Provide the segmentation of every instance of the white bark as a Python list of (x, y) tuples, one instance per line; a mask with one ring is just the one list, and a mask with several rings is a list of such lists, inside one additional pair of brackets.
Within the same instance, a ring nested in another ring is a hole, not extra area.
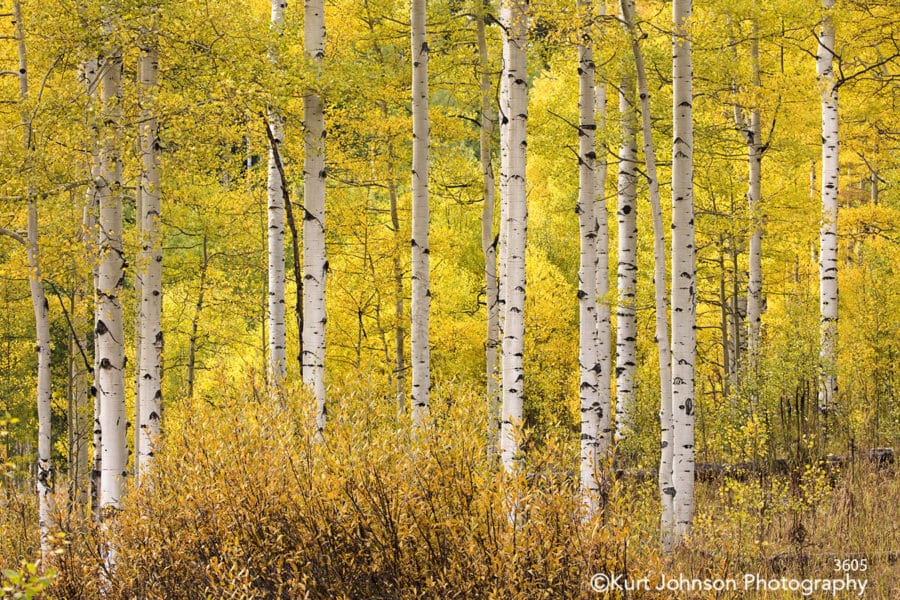
[(412, 109), (413, 131), (412, 166), (412, 263), (411, 329), (410, 334), (411, 350), (410, 359), (412, 371), (411, 384), (411, 401), (412, 419), (414, 426), (421, 426), (429, 413), (431, 379), (430, 374), (429, 322), (430, 304), (429, 239), (429, 205), (428, 186), (429, 164), (430, 124), (428, 112), (428, 47), (426, 33), (426, 0), (411, 0)]
[(155, 101), (158, 87), (158, 49), (156, 31), (146, 33), (140, 55), (140, 102), (141, 106), (140, 147), (142, 166), (140, 184), (141, 202), (141, 254), (137, 264), (141, 292), (139, 374), (140, 418), (137, 425), (140, 443), (137, 450), (139, 463), (138, 482), (151, 470), (161, 430), (162, 402), (162, 391), (161, 387), (163, 338), (161, 323), (162, 311), (162, 242), (160, 228), (161, 193), (159, 169), (160, 155)]
[(636, 344), (637, 329), (636, 310), (637, 264), (637, 206), (636, 202), (637, 158), (634, 101), (634, 79), (628, 74), (622, 77), (619, 101), (621, 120), (621, 139), (619, 151), (617, 208), (618, 230), (616, 358), (616, 400), (615, 437), (618, 442), (624, 440), (631, 432), (630, 414), (636, 398), (635, 379), (637, 361)]
[(526, 182), (526, 126), (528, 105), (526, 39), (528, 12), (527, 0), (507, 0), (509, 21), (504, 29), (504, 42), (508, 50), (509, 64), (506, 72), (509, 88), (508, 172), (506, 176), (507, 232), (508, 236), (505, 277), (503, 288), (506, 299), (505, 310), (505, 326), (502, 343), (502, 377), (503, 399), (501, 417), (501, 461), (507, 473), (515, 471), (520, 457), (521, 428), (523, 423), (524, 375), (523, 362), (524, 345), (525, 276), (525, 258), (527, 223)]
[(98, 363), (96, 382), (100, 405), (100, 422), (102, 434), (102, 462), (100, 482), (100, 511), (114, 510), (119, 508), (127, 471), (126, 423), (124, 374), (125, 368), (123, 315), (121, 297), (124, 286), (124, 258), (122, 245), (121, 122), (121, 86), (122, 58), (120, 49), (114, 47), (107, 49), (100, 66), (100, 82), (101, 120), (104, 125), (100, 155), (100, 176), (98, 180), (99, 212), (99, 259), (96, 318), (96, 348)]
[[(271, 106), (268, 111), (268, 122), (276, 148), (270, 143), (268, 162), (267, 196), (268, 286), (268, 378), (273, 390), (278, 390), (282, 385), (286, 375), (285, 270), (285, 254), (284, 247), (285, 229), (283, 183), (276, 161), (276, 154), (279, 150), (284, 138), (282, 119), (277, 109)], [(279, 36), (283, 20), (283, 14), (286, 4), (285, 0), (271, 0), (271, 23), (274, 36)], [(277, 59), (274, 52), (270, 53), (270, 61), (275, 63)]]
[[(306, 90), (304, 97), (304, 203), (303, 237), (304, 295), (303, 302), (304, 324), (302, 335), (303, 354), (302, 374), (303, 382), (313, 394), (316, 401), (316, 427), (318, 436), (323, 433), (326, 421), (325, 370), (325, 338), (326, 316), (325, 296), (328, 265), (326, 257), (325, 236), (325, 184), (326, 176), (325, 153), (325, 130), (323, 100), (321, 93), (312, 87)], [(304, 11), (304, 50), (320, 75), (325, 49), (324, 0), (305, 0)]]
[(694, 508), (694, 364), (696, 356), (695, 317), (695, 285), (696, 279), (694, 245), (692, 84), (692, 64), (690, 35), (686, 27), (691, 14), (691, 0), (673, 0), (673, 129), (672, 194), (672, 366), (674, 524), (672, 544), (679, 545), (691, 530)]
[[(607, 295), (609, 291), (609, 238), (608, 225), (609, 215), (606, 202), (606, 185), (608, 170), (607, 150), (603, 139), (599, 145), (595, 137), (596, 158), (595, 165), (595, 192), (594, 213), (597, 225), (596, 251), (597, 265), (596, 274), (598, 363), (600, 367), (597, 384), (598, 388), (599, 416), (597, 439), (597, 461), (605, 461), (610, 449), (612, 405), (611, 394), (612, 349), (610, 307)], [(607, 86), (604, 75), (601, 71), (594, 95), (597, 131), (605, 133), (607, 109)], [(601, 22), (606, 13), (605, 2), (599, 2), (598, 12)]]
[[(755, 382), (758, 358), (760, 338), (762, 285), (761, 248), (763, 232), (763, 225), (760, 213), (761, 191), (761, 162), (764, 149), (761, 137), (761, 118), (759, 108), (755, 106), (751, 112), (749, 126), (744, 132), (748, 154), (748, 189), (747, 196), (751, 228), (751, 235), (749, 243), (749, 267), (747, 312), (748, 328), (747, 349), (749, 370)], [(761, 88), (759, 58), (758, 26), (754, 22), (751, 43), (751, 56), (753, 75), (753, 84), (756, 89)]]
[(489, 67), (490, 63), (486, 39), (486, 23), (489, 7), (486, 2), (481, 5), (482, 14), (478, 15), (476, 22), (476, 30), (479, 55), (481, 105), (481, 121), (479, 145), (484, 195), (481, 226), (481, 239), (485, 268), (485, 286), (487, 317), (487, 333), (485, 346), (488, 429), (488, 453), (492, 460), (496, 455), (496, 446), (499, 432), (500, 400), (498, 351), (499, 341), (499, 314), (496, 246), (493, 227), (495, 204), (494, 174), (491, 155), (491, 137), (497, 118), (491, 107), (492, 88)]
[[(38, 417), (38, 445), (36, 482), (39, 510), (39, 526), (42, 560), (47, 560), (50, 550), (50, 530), (52, 526), (53, 496), (53, 471), (51, 459), (52, 444), (51, 429), (51, 362), (50, 329), (47, 300), (44, 292), (40, 261), (37, 199), (31, 196), (31, 184), (27, 183), (29, 198), (27, 205), (26, 251), (29, 268), (29, 285), (35, 319), (35, 348), (37, 355), (37, 372), (36, 401)], [(13, 14), (17, 44), (20, 103), (23, 131), (23, 142), (26, 158), (26, 174), (29, 170), (34, 150), (30, 114), (25, 104), (28, 98), (27, 59), (24, 28), (20, 2), (15, 0), (13, 4)]]
[(579, 287), (577, 294), (579, 303), (579, 352), (581, 429), (580, 486), (587, 514), (593, 515), (599, 509), (598, 438), (602, 411), (598, 386), (598, 378), (602, 369), (599, 359), (597, 316), (597, 268), (596, 243), (598, 224), (594, 209), (596, 195), (595, 104), (594, 94), (595, 72), (591, 31), (591, 0), (577, 0), (576, 5), (580, 22), (581, 42), (578, 47), (579, 99), (579, 191), (576, 212), (578, 216), (580, 237)]
[(662, 212), (655, 152), (652, 135), (652, 124), (650, 108), (650, 95), (642, 52), (634, 20), (634, 0), (622, 0), (622, 15), (630, 40), (634, 57), (640, 107), (644, 157), (648, 182), (653, 226), (655, 332), (658, 354), (660, 393), (660, 407), (659, 416), (661, 432), (660, 459), (658, 478), (661, 506), (661, 529), (663, 546), (668, 546), (674, 522), (674, 513), (672, 479), (672, 459), (673, 445), (672, 434), (671, 357), (667, 316), (668, 308), (666, 269), (665, 231)]
[[(821, 101), (822, 125), (822, 178), (821, 189), (822, 217), (820, 227), (819, 275), (820, 285), (820, 373), (819, 406), (827, 425), (827, 415), (833, 404), (837, 391), (836, 362), (837, 358), (838, 282), (838, 254), (837, 231), (838, 207), (839, 142), (838, 131), (838, 95), (833, 64), (835, 44), (835, 32), (830, 13), (826, 13), (821, 26), (817, 51), (817, 72)], [(830, 11), (834, 6), (836, 0), (822, 0), (826, 11)]]

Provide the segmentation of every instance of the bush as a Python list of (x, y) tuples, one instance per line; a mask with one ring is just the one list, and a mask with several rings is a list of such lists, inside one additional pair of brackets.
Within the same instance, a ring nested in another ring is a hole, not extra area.
[[(593, 572), (621, 572), (627, 551), (629, 566), (656, 561), (652, 551), (627, 547), (628, 522), (613, 516), (618, 492), (614, 490), (606, 512), (588, 523), (582, 520), (576, 482), (569, 475), (576, 465), (577, 448), (549, 437), (540, 448), (531, 448), (520, 477), (506, 478), (488, 463), (480, 398), (453, 390), (453, 402), (437, 400), (433, 409), (434, 427), (416, 434), (394, 418), (392, 401), (347, 391), (331, 416), (326, 437), (321, 443), (309, 438), (310, 418), (298, 407), (311, 405), (303, 394), (290, 394), (283, 404), (246, 395), (215, 406), (200, 400), (173, 408), (167, 416), (169, 427), (153, 476), (125, 499), (123, 510), (108, 525), (106, 534), (84, 528), (58, 559), (59, 579), (53, 595), (68, 598), (79, 589), (90, 597), (102, 568), (96, 543), (106, 543), (115, 550), (116, 568), (102, 579), (109, 596), (123, 598), (465, 598), (557, 598), (583, 595)], [(654, 536), (645, 536), (650, 547), (655, 546)]]

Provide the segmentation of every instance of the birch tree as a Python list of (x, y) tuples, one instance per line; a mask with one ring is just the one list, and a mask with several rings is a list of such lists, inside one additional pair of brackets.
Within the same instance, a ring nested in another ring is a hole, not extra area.
[(637, 330), (636, 308), (637, 266), (637, 186), (636, 117), (634, 107), (634, 78), (626, 71), (622, 78), (619, 93), (619, 104), (621, 124), (621, 137), (619, 149), (617, 208), (618, 232), (616, 356), (616, 401), (615, 436), (617, 441), (624, 440), (630, 431), (630, 414), (636, 398), (635, 379), (637, 360), (636, 342)]
[(621, 0), (621, 12), (634, 58), (640, 109), (644, 159), (648, 184), (653, 226), (655, 332), (658, 354), (660, 397), (659, 417), (661, 432), (661, 450), (658, 480), (661, 504), (661, 527), (664, 547), (669, 544), (665, 538), (671, 534), (673, 521), (672, 484), (672, 398), (670, 352), (668, 321), (668, 307), (665, 246), (666, 242), (657, 171), (655, 148), (653, 143), (649, 88), (640, 40), (635, 21), (634, 0)]
[(484, 1), (480, 5), (481, 12), (476, 20), (476, 32), (479, 55), (481, 116), (479, 150), (484, 195), (481, 222), (481, 239), (484, 261), (487, 326), (485, 349), (488, 425), (488, 453), (495, 457), (495, 446), (499, 425), (500, 404), (498, 360), (499, 334), (499, 310), (497, 264), (497, 241), (494, 236), (493, 225), (496, 199), (494, 175), (491, 153), (491, 139), (497, 118), (491, 106), (492, 94), (489, 57), (486, 38), (486, 26), (489, 13), (489, 5)]
[(822, 0), (825, 11), (818, 36), (816, 63), (821, 103), (822, 146), (821, 187), (822, 218), (820, 225), (819, 246), (820, 324), (820, 364), (819, 407), (825, 421), (824, 433), (827, 437), (827, 415), (833, 404), (837, 391), (836, 363), (837, 359), (838, 281), (838, 254), (837, 234), (838, 200), (839, 145), (838, 130), (838, 100), (837, 83), (833, 67), (836, 37), (831, 13), (836, 0)]
[(412, 264), (411, 331), (410, 329), (412, 379), (411, 384), (411, 401), (412, 419), (414, 426), (421, 426), (429, 411), (431, 381), (430, 374), (429, 322), (430, 304), (429, 241), (429, 204), (428, 191), (430, 124), (428, 112), (428, 47), (426, 35), (426, 0), (411, 0), (412, 112), (413, 129), (412, 166)]
[(141, 292), (140, 307), (139, 395), (140, 399), (138, 426), (139, 435), (137, 481), (141, 480), (152, 467), (154, 454), (161, 428), (162, 392), (161, 388), (163, 337), (161, 322), (162, 312), (162, 243), (160, 229), (161, 192), (159, 171), (160, 153), (156, 107), (159, 63), (158, 50), (158, 35), (154, 21), (141, 38), (139, 74), (140, 78), (140, 143), (141, 165), (140, 189), (141, 203), (141, 252), (137, 265)]
[(673, 97), (672, 196), (672, 330), (673, 480), (674, 528), (670, 543), (677, 546), (691, 531), (694, 507), (694, 365), (696, 357), (695, 311), (695, 295), (696, 275), (694, 247), (692, 88), (693, 82), (690, 30), (688, 24), (692, 9), (692, 0), (673, 0), (673, 34), (672, 39)]
[[(284, 134), (281, 116), (276, 107), (268, 107), (268, 126), (271, 132), (269, 148), (267, 179), (268, 309), (268, 374), (270, 383), (274, 389), (280, 389), (286, 374), (285, 269), (284, 243), (285, 233), (285, 225), (284, 221), (285, 207), (283, 189), (284, 184), (278, 166), (279, 149), (283, 141)], [(274, 36), (279, 37), (284, 18), (285, 0), (271, 0), (271, 25)], [(274, 49), (270, 53), (269, 60), (274, 65), (277, 61)]]
[(527, 46), (528, 8), (527, 0), (507, 0), (503, 3), (508, 7), (508, 21), (503, 24), (503, 41), (508, 55), (508, 66), (504, 74), (508, 84), (508, 170), (505, 176), (507, 237), (506, 264), (501, 290), (505, 297), (505, 313), (502, 346), (502, 378), (503, 398), (501, 418), (501, 461), (506, 472), (514, 472), (519, 459), (519, 445), (523, 420), (524, 379), (523, 358), (524, 347), (525, 273), (525, 257), (527, 222), (526, 185), (526, 130), (528, 102), (526, 50)]
[[(316, 428), (319, 436), (324, 431), (326, 419), (325, 372), (325, 327), (326, 323), (325, 288), (328, 267), (325, 244), (325, 182), (326, 178), (324, 105), (321, 92), (311, 85), (304, 93), (304, 216), (303, 225), (304, 283), (303, 310), (304, 318), (302, 335), (303, 355), (302, 374), (303, 382), (314, 395), (316, 402)], [(318, 77), (321, 73), (325, 50), (324, 0), (304, 0), (304, 50)]]
[(595, 80), (595, 69), (593, 54), (591, 0), (577, 0), (576, 7), (580, 24), (580, 41), (578, 47), (579, 100), (579, 160), (579, 190), (576, 211), (578, 216), (580, 239), (579, 288), (577, 293), (579, 304), (579, 348), (581, 435), (581, 452), (580, 483), (586, 509), (590, 515), (597, 511), (599, 502), (598, 459), (597, 455), (601, 408), (598, 384), (598, 378), (602, 369), (599, 359), (599, 346), (597, 320), (597, 230), (599, 226), (594, 207), (596, 195), (595, 104), (594, 92)]
[(99, 258), (97, 292), (98, 304), (95, 311), (95, 349), (98, 361), (96, 384), (100, 407), (101, 448), (100, 511), (118, 509), (121, 502), (127, 462), (125, 396), (124, 374), (125, 370), (123, 313), (121, 299), (124, 283), (124, 258), (122, 242), (121, 121), (121, 96), (122, 54), (116, 43), (112, 22), (113, 16), (107, 12), (104, 27), (104, 52), (100, 63), (99, 82), (101, 120), (103, 126), (100, 150), (100, 173), (96, 181), (99, 204), (98, 241)]

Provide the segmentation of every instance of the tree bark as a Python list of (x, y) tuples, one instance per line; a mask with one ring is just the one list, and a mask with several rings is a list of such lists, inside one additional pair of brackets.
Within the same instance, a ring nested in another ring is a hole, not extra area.
[(821, 192), (822, 214), (820, 230), (819, 274), (820, 290), (820, 357), (819, 408), (823, 421), (823, 439), (827, 444), (828, 428), (827, 418), (837, 394), (837, 376), (838, 274), (838, 249), (837, 236), (839, 152), (838, 121), (838, 98), (837, 83), (833, 67), (835, 52), (835, 31), (830, 12), (835, 4), (835, 0), (822, 0), (826, 13), (822, 21), (817, 52), (817, 75), (820, 91), (822, 123), (822, 179)]
[[(310, 86), (304, 93), (304, 219), (303, 225), (304, 264), (304, 328), (302, 333), (303, 355), (302, 377), (305, 385), (313, 393), (316, 403), (316, 429), (318, 437), (323, 434), (326, 422), (325, 366), (326, 288), (327, 263), (325, 241), (325, 188), (326, 176), (325, 153), (325, 129), (323, 99), (319, 91)], [(316, 78), (320, 79), (325, 50), (324, 0), (304, 0), (304, 49), (314, 68)]]
[[(272, 390), (280, 390), (286, 376), (285, 267), (284, 244), (285, 231), (283, 181), (276, 160), (284, 135), (281, 115), (276, 107), (269, 107), (267, 119), (272, 135), (269, 144), (269, 151), (267, 177), (268, 305), (268, 380)], [(283, 15), (286, 4), (285, 0), (271, 0), (271, 27), (275, 38), (279, 37), (283, 21)], [(274, 49), (270, 51), (269, 60), (273, 65), (278, 61)]]
[(672, 250), (672, 391), (673, 413), (673, 501), (675, 518), (672, 545), (679, 545), (691, 531), (694, 508), (694, 365), (696, 357), (695, 316), (695, 293), (696, 277), (694, 245), (692, 82), (691, 36), (687, 28), (692, 9), (691, 0), (673, 0), (673, 35), (672, 39), (673, 67)]
[(599, 347), (597, 321), (597, 270), (596, 243), (598, 224), (594, 209), (596, 195), (595, 104), (594, 94), (595, 76), (592, 34), (592, 6), (590, 0), (577, 0), (576, 9), (578, 14), (581, 40), (578, 47), (579, 101), (578, 154), (579, 176), (579, 188), (576, 212), (578, 216), (580, 239), (579, 286), (577, 294), (579, 305), (579, 354), (581, 431), (580, 484), (583, 501), (588, 515), (594, 515), (599, 507), (600, 486), (598, 476), (598, 438), (602, 409), (599, 396), (598, 381), (602, 366), (599, 360)]
[(138, 426), (140, 444), (138, 450), (139, 461), (138, 482), (151, 470), (161, 430), (162, 402), (162, 368), (163, 335), (161, 321), (162, 313), (162, 242), (160, 229), (161, 187), (159, 170), (160, 158), (156, 105), (159, 66), (157, 32), (151, 29), (142, 39), (140, 74), (141, 109), (140, 144), (142, 165), (140, 187), (142, 201), (141, 228), (141, 255), (138, 263), (141, 294), (141, 325), (139, 367), (140, 418)]
[(411, 405), (413, 425), (417, 427), (422, 425), (429, 412), (431, 380), (430, 367), (429, 324), (430, 304), (429, 241), (429, 200), (428, 191), (430, 124), (428, 112), (428, 47), (426, 33), (426, 0), (411, 0), (412, 104), (413, 137), (412, 160), (412, 261), (411, 327), (410, 331), (412, 379), (411, 384)]
[(501, 420), (501, 461), (507, 473), (515, 471), (520, 459), (520, 444), (523, 421), (524, 375), (523, 367), (526, 284), (525, 259), (527, 224), (526, 181), (526, 132), (528, 101), (526, 52), (527, 48), (528, 0), (507, 0), (503, 3), (509, 7), (508, 20), (504, 25), (504, 43), (507, 48), (509, 63), (505, 74), (509, 88), (508, 171), (506, 175), (507, 234), (508, 238), (503, 290), (506, 298), (502, 353), (502, 376), (503, 398)]
[(486, 26), (490, 8), (486, 1), (480, 5), (481, 14), (476, 18), (476, 31), (479, 55), (481, 114), (479, 149), (484, 194), (481, 227), (481, 239), (484, 261), (487, 326), (485, 349), (485, 364), (488, 429), (487, 433), (489, 458), (495, 458), (500, 420), (499, 366), (497, 352), (500, 344), (497, 263), (497, 241), (494, 236), (493, 224), (496, 200), (495, 195), (495, 185), (491, 151), (491, 138), (497, 118), (491, 107), (491, 84), (490, 63), (486, 39)]
[(127, 461), (124, 371), (125, 367), (123, 311), (120, 299), (124, 288), (125, 263), (122, 242), (121, 121), (121, 95), (122, 51), (114, 44), (112, 28), (107, 24), (104, 32), (107, 45), (100, 66), (100, 88), (101, 120), (103, 127), (100, 155), (100, 176), (98, 180), (99, 214), (99, 237), (98, 244), (100, 257), (97, 295), (99, 300), (96, 312), (96, 350), (98, 358), (97, 388), (101, 406), (102, 456), (100, 502), (102, 517), (119, 508), (123, 493)]
[(637, 207), (636, 203), (637, 157), (634, 102), (634, 79), (629, 73), (622, 77), (619, 100), (622, 136), (619, 149), (617, 211), (618, 230), (616, 360), (616, 402), (615, 437), (617, 442), (623, 441), (631, 432), (630, 414), (636, 398), (635, 379), (637, 362), (636, 343), (637, 328), (636, 311), (637, 261)]
[[(594, 215), (597, 224), (596, 253), (597, 260), (596, 279), (598, 363), (600, 367), (597, 384), (598, 388), (599, 416), (597, 439), (597, 460), (605, 462), (609, 454), (612, 431), (611, 423), (612, 411), (611, 377), (612, 365), (612, 335), (610, 314), (609, 291), (609, 214), (606, 201), (606, 186), (608, 171), (607, 151), (604, 138), (598, 142), (595, 135), (595, 190)], [(597, 131), (605, 134), (607, 114), (607, 85), (605, 74), (602, 70), (597, 79), (594, 96)], [(597, 10), (602, 27), (606, 11), (605, 2), (600, 2)]]
[[(35, 318), (35, 348), (37, 355), (37, 374), (36, 401), (38, 417), (38, 430), (36, 486), (38, 495), (39, 525), (42, 561), (49, 557), (50, 548), (50, 530), (53, 525), (52, 519), (54, 478), (51, 459), (52, 443), (51, 420), (51, 359), (49, 309), (43, 286), (40, 255), (37, 199), (31, 195), (31, 183), (27, 184), (29, 198), (27, 202), (27, 226), (25, 243), (29, 273), (30, 294)], [(23, 143), (26, 159), (25, 173), (29, 173), (35, 149), (33, 143), (31, 117), (26, 105), (29, 92), (27, 73), (27, 59), (24, 24), (19, 0), (13, 2), (13, 14), (19, 66), (18, 72), (21, 114), (23, 130)]]
[(660, 406), (659, 417), (661, 432), (661, 448), (658, 482), (661, 504), (661, 529), (663, 546), (668, 548), (674, 521), (674, 507), (672, 501), (672, 460), (673, 444), (672, 435), (671, 356), (669, 340), (667, 283), (666, 274), (666, 240), (657, 172), (655, 148), (653, 143), (649, 88), (635, 20), (634, 0), (622, 0), (622, 16), (629, 35), (635, 63), (641, 118), (644, 157), (648, 182), (653, 226), (655, 329), (658, 357), (660, 394)]

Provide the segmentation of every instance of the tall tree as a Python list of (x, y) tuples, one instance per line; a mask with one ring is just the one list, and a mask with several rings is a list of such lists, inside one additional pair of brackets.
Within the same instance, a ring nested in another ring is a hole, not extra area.
[(319, 435), (324, 431), (326, 419), (325, 370), (325, 328), (326, 322), (325, 289), (328, 266), (325, 243), (325, 185), (326, 177), (324, 104), (322, 94), (315, 86), (321, 84), (321, 73), (325, 50), (324, 0), (304, 0), (304, 50), (314, 69), (318, 80), (304, 91), (304, 179), (303, 262), (304, 271), (303, 302), (304, 325), (302, 333), (303, 358), (302, 371), (303, 382), (314, 395), (316, 402), (316, 428)]
[(157, 94), (159, 62), (157, 25), (155, 13), (148, 29), (142, 32), (140, 43), (140, 143), (141, 165), (140, 189), (141, 203), (141, 252), (137, 265), (141, 292), (140, 309), (139, 393), (140, 405), (138, 425), (139, 437), (138, 453), (139, 467), (137, 471), (138, 482), (151, 469), (155, 450), (160, 433), (162, 409), (162, 362), (163, 336), (161, 320), (162, 314), (162, 242), (160, 229), (161, 187), (159, 170), (160, 158), (156, 101)]
[[(605, 135), (607, 116), (607, 85), (605, 72), (601, 70), (595, 78), (596, 85), (594, 94), (596, 131), (601, 132), (603, 136), (595, 135), (595, 151), (596, 155), (594, 169), (595, 179), (594, 217), (596, 221), (596, 264), (597, 338), (597, 351), (599, 370), (597, 383), (599, 408), (598, 406), (597, 456), (598, 460), (604, 460), (608, 455), (610, 447), (612, 408), (611, 372), (612, 362), (612, 337), (610, 304), (607, 296), (609, 292), (609, 216), (606, 199), (606, 186), (608, 171), (608, 162)], [(598, 2), (598, 16), (601, 40), (603, 36), (604, 19), (606, 15), (606, 0)]]
[(100, 114), (102, 126), (100, 150), (100, 173), (96, 182), (99, 201), (98, 243), (99, 257), (97, 292), (98, 304), (95, 310), (95, 346), (98, 362), (96, 385), (100, 405), (101, 447), (100, 510), (118, 509), (122, 498), (127, 462), (125, 396), (124, 372), (125, 368), (123, 311), (121, 301), (124, 284), (125, 263), (122, 240), (121, 98), (122, 54), (116, 38), (114, 15), (109, 7), (105, 7), (103, 30), (103, 51), (99, 71)]
[[(53, 492), (53, 471), (51, 459), (52, 442), (51, 431), (51, 367), (50, 326), (47, 300), (44, 292), (39, 241), (37, 198), (34, 193), (32, 184), (29, 180), (26, 184), (27, 206), (27, 223), (26, 238), (14, 237), (25, 244), (29, 269), (30, 292), (35, 319), (35, 349), (37, 353), (37, 376), (36, 399), (38, 418), (38, 445), (36, 482), (39, 508), (39, 525), (42, 557), (46, 559), (50, 550), (50, 530), (52, 526)], [(32, 122), (32, 111), (28, 106), (29, 90), (25, 30), (20, 0), (15, 0), (13, 4), (18, 60), (19, 99), (25, 160), (24, 170), (27, 179), (32, 169), (33, 156), (35, 151)]]
[(506, 204), (507, 235), (506, 262), (501, 290), (505, 297), (505, 313), (502, 346), (502, 378), (503, 398), (501, 416), (501, 462), (507, 472), (515, 471), (519, 458), (519, 445), (523, 420), (524, 380), (523, 356), (524, 350), (524, 320), (526, 285), (525, 258), (527, 223), (526, 180), (526, 133), (528, 102), (527, 73), (527, 48), (528, 0), (505, 0), (504, 5), (508, 7), (507, 20), (503, 25), (503, 42), (506, 47), (508, 65), (504, 74), (508, 84), (508, 170), (504, 176), (506, 197), (501, 200)]
[(634, 80), (626, 64), (619, 93), (619, 103), (621, 123), (621, 137), (619, 149), (617, 208), (618, 230), (616, 360), (616, 405), (615, 436), (618, 441), (624, 440), (631, 431), (630, 414), (636, 399), (635, 379), (637, 364), (637, 350), (636, 346), (637, 328), (636, 307), (637, 273), (637, 166), (636, 117), (634, 103)]
[[(285, 227), (284, 219), (285, 207), (283, 189), (284, 183), (279, 168), (279, 149), (283, 141), (284, 133), (281, 115), (276, 107), (270, 106), (268, 110), (268, 125), (270, 132), (267, 183), (268, 300), (268, 379), (274, 390), (280, 388), (286, 374), (285, 273), (285, 262), (284, 249)], [(277, 38), (280, 34), (284, 18), (285, 0), (271, 0), (271, 24), (273, 35)], [(278, 61), (274, 48), (270, 52), (269, 60), (274, 64)]]
[(499, 311), (497, 261), (497, 240), (494, 235), (493, 223), (496, 200), (494, 174), (492, 162), (491, 141), (497, 117), (491, 107), (492, 93), (490, 63), (486, 37), (486, 28), (490, 8), (488, 2), (483, 0), (479, 5), (480, 13), (476, 20), (476, 32), (479, 55), (481, 115), (479, 145), (479, 154), (481, 166), (484, 198), (481, 221), (481, 239), (484, 262), (487, 325), (485, 353), (488, 424), (488, 451), (491, 457), (495, 456), (497, 434), (499, 430), (500, 405), (498, 360), (499, 334)]
[(411, 0), (412, 106), (413, 136), (412, 161), (412, 266), (411, 327), (410, 333), (412, 378), (411, 393), (412, 418), (414, 425), (421, 425), (429, 411), (431, 379), (430, 374), (429, 320), (430, 306), (429, 239), (429, 206), (428, 187), (429, 165), (430, 123), (428, 112), (428, 46), (426, 34), (426, 0)]
[(821, 102), (821, 137), (822, 141), (821, 190), (822, 214), (819, 239), (820, 331), (820, 359), (819, 408), (824, 420), (824, 435), (827, 440), (827, 416), (832, 407), (837, 391), (836, 364), (837, 360), (838, 280), (838, 247), (837, 238), (839, 147), (838, 126), (838, 88), (833, 66), (836, 36), (831, 13), (836, 0), (822, 0), (825, 11), (818, 37), (816, 63)]
[[(666, 274), (665, 231), (662, 212), (655, 149), (653, 142), (650, 102), (650, 94), (640, 40), (635, 21), (634, 0), (621, 0), (622, 15), (634, 58), (641, 117), (644, 159), (648, 184), (653, 226), (655, 332), (658, 354), (660, 397), (659, 417), (661, 432), (661, 450), (658, 477), (661, 505), (661, 530), (666, 536), (671, 532), (673, 521), (672, 484), (672, 415), (671, 358), (668, 323), (668, 303)], [(668, 541), (663, 539), (663, 545), (667, 547)]]
[(579, 348), (581, 435), (581, 456), (580, 483), (586, 509), (590, 515), (597, 511), (599, 499), (598, 462), (597, 447), (602, 410), (597, 380), (603, 367), (600, 362), (597, 320), (597, 230), (599, 226), (594, 209), (596, 195), (595, 104), (594, 92), (595, 78), (592, 32), (592, 0), (577, 0), (576, 5), (579, 20), (580, 40), (578, 48), (579, 100), (578, 154), (579, 174), (579, 190), (576, 211), (578, 215), (580, 238), (579, 285), (577, 294), (579, 305)]
[(670, 537), (663, 531), (663, 539), (670, 539), (672, 544), (679, 545), (691, 531), (694, 507), (694, 368), (696, 356), (695, 309), (696, 268), (695, 263), (693, 189), (693, 137), (692, 96), (693, 80), (691, 46), (691, 36), (688, 26), (692, 10), (692, 0), (673, 0), (672, 72), (673, 78), (672, 212), (672, 335), (673, 479), (674, 529)]

